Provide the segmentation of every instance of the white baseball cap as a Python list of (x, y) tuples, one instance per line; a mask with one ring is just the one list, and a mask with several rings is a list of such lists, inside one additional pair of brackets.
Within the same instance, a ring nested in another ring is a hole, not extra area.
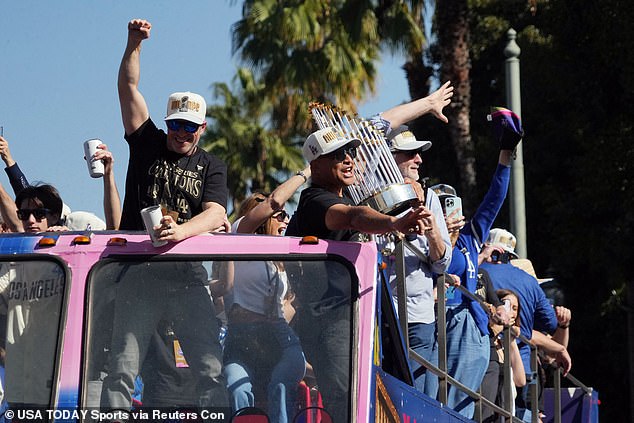
[(494, 245), (499, 246), (516, 258), (518, 257), (514, 250), (516, 246), (516, 238), (513, 234), (508, 231), (504, 229), (498, 228), (491, 229), (489, 234), (488, 243)]
[(100, 230), (106, 230), (106, 223), (94, 214), (89, 212), (81, 211), (70, 212), (66, 218), (66, 225), (71, 231)]
[(167, 114), (164, 121), (180, 119), (189, 121), (199, 125), (203, 124), (205, 122), (206, 110), (206, 103), (202, 96), (191, 92), (178, 92), (170, 94), (167, 105)]
[(387, 136), (387, 143), (391, 152), (418, 150), (425, 151), (432, 147), (432, 141), (421, 141), (417, 140), (414, 134), (410, 131), (406, 125), (402, 125), (391, 130)]
[(339, 131), (331, 127), (326, 127), (310, 134), (305, 141), (302, 149), (304, 157), (309, 163), (321, 156), (332, 152), (351, 143), (353, 147), (357, 147), (362, 143), (358, 138), (347, 137)]

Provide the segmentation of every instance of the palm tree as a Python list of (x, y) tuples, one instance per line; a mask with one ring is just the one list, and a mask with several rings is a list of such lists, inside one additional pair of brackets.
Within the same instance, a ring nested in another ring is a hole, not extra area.
[(221, 103), (209, 106), (208, 112), (211, 122), (202, 141), (202, 147), (224, 160), (228, 168), (228, 187), (232, 198), (234, 211), (248, 193), (256, 190), (270, 191), (279, 184), (278, 178), (287, 174), (289, 170), (303, 169), (303, 160), (298, 145), (301, 141), (295, 139), (283, 137), (275, 130), (267, 127), (265, 122), (270, 116), (271, 107), (264, 94), (265, 84), (257, 82), (250, 71), (246, 69), (239, 69), (234, 82), (236, 86), (234, 92), (224, 83), (214, 83), (214, 95)]
[(470, 39), (469, 10), (468, 0), (437, 0), (435, 15), (441, 61), (441, 81), (450, 80), (454, 86), (454, 95), (446, 113), (449, 120), (449, 132), (460, 172), (461, 192), (465, 193), (465, 209), (474, 210), (475, 199), (467, 194), (476, 192), (476, 177), (474, 147), (471, 139), (470, 126), (471, 89), (470, 74), (471, 67), (469, 50), (470, 46)]

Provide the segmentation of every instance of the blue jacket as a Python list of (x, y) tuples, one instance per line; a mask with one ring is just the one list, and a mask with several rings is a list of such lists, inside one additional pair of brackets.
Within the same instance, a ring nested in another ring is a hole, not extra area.
[[(498, 164), (489, 189), (473, 217), (462, 229), (453, 251), (451, 264), (446, 272), (460, 276), (461, 284), (471, 292), (475, 292), (477, 283), (478, 255), (481, 250), (483, 242), (488, 238), (490, 230), (503, 204), (507, 194), (510, 177), (510, 167)], [(478, 302), (463, 298), (459, 290), (455, 290), (452, 298), (447, 299), (447, 305), (457, 305), (467, 301), (471, 313), (482, 334), (488, 334), (488, 315), (481, 307)], [(448, 297), (452, 296), (448, 292)]]

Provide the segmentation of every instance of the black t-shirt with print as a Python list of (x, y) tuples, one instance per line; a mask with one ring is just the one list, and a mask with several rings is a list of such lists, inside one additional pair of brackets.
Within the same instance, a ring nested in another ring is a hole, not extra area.
[(126, 179), (126, 188), (120, 230), (144, 230), (140, 210), (149, 206), (162, 204), (179, 213), (177, 223), (184, 223), (203, 211), (203, 202), (215, 202), (226, 208), (228, 191), (226, 182), (227, 174), (226, 165), (218, 158), (200, 148), (189, 156), (178, 154), (167, 149), (167, 134), (162, 130), (158, 129), (150, 118), (138, 130), (131, 134), (126, 134), (125, 138), (129, 145), (130, 153)]

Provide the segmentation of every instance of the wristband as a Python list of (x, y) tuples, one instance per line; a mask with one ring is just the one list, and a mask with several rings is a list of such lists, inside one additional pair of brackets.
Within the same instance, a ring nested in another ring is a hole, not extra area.
[(558, 324), (558, 327), (564, 329), (568, 329), (570, 325), (571, 324), (565, 325)]
[(305, 184), (308, 180), (307, 176), (305, 174), (302, 170), (300, 170), (296, 172), (296, 175), (299, 176), (303, 177), (304, 181)]

